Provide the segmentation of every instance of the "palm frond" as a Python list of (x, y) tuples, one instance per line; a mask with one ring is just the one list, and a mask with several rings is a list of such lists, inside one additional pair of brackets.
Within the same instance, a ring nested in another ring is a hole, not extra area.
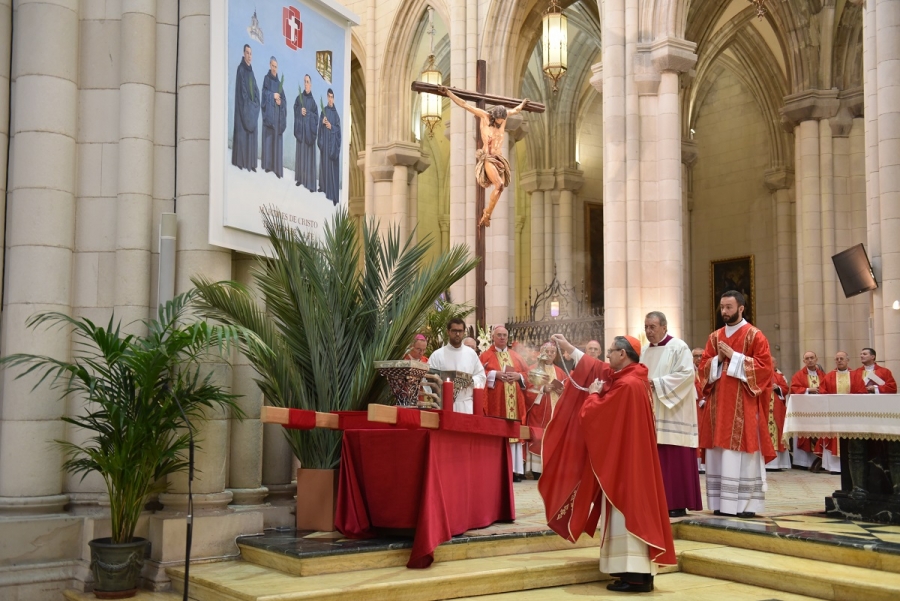
[[(426, 316), (442, 293), (476, 266), (466, 247), (458, 246), (426, 264), (431, 239), (414, 242), (412, 236), (402, 239), (396, 226), (382, 236), (374, 219), (364, 224), (361, 235), (346, 210), (339, 210), (325, 226), (321, 240), (308, 238), (290, 225), (277, 211), (266, 209), (262, 212), (272, 249), (271, 255), (260, 259), (252, 272), (258, 295), (235, 282), (212, 282), (199, 276), (193, 280), (198, 292), (193, 304), (202, 315), (227, 325), (240, 326), (240, 347), (258, 373), (258, 385), (271, 405), (326, 411), (363, 410), (370, 402), (391, 402), (385, 381), (377, 377), (372, 362), (401, 357), (412, 337), (425, 326)], [(340, 458), (340, 433), (325, 430), (286, 431), (293, 450), (305, 468), (335, 468)], [(251, 343), (244, 333), (253, 332), (259, 341)]]

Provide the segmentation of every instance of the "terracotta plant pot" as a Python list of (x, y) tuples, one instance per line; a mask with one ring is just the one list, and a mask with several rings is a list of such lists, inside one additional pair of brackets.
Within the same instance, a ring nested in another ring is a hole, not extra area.
[(91, 549), (91, 562), (90, 566), (94, 577), (94, 593), (97, 598), (104, 599), (121, 599), (135, 596), (138, 583), (144, 563), (144, 559), (149, 549), (150, 540), (135, 537), (131, 543), (112, 543), (111, 538), (107, 537), (92, 540), (88, 543)]
[(306, 530), (326, 532), (335, 531), (334, 525), (338, 482), (338, 469), (310, 469), (298, 468), (297, 473), (297, 491), (296, 526), (298, 530)]

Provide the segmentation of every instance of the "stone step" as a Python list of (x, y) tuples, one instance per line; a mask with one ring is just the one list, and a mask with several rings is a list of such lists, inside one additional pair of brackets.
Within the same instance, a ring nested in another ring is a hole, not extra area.
[[(716, 544), (795, 557), (900, 574), (900, 553), (880, 552), (867, 540), (861, 538), (857, 544), (848, 544), (846, 534), (843, 542), (830, 543), (823, 540), (812, 540), (803, 536), (800, 530), (789, 535), (774, 535), (764, 530), (756, 532), (751, 529), (719, 528), (692, 524), (682, 522), (673, 525), (673, 533), (676, 539)], [(895, 536), (900, 543), (900, 527)]]
[[(679, 555), (679, 566), (684, 573), (732, 581), (779, 591), (835, 601), (895, 601), (900, 598), (900, 574), (824, 561), (781, 555), (769, 552), (723, 546), (686, 550)], [(815, 545), (807, 541), (806, 545)]]
[[(386, 548), (382, 550), (363, 551), (352, 549), (330, 553), (303, 553), (290, 546), (282, 547), (276, 544), (267, 547), (258, 540), (249, 539), (247, 544), (239, 540), (240, 556), (247, 562), (298, 576), (309, 576), (390, 567), (404, 567), (409, 560), (410, 550), (408, 544), (401, 548)], [(600, 539), (583, 535), (574, 546), (555, 534), (530, 533), (519, 536), (489, 536), (455, 539), (436, 548), (434, 553), (436, 563), (466, 559), (484, 558), (578, 548), (598, 547)]]
[[(813, 597), (783, 592), (749, 585), (684, 573), (659, 574), (655, 579), (653, 597), (671, 601), (758, 601), (763, 600), (776, 601), (813, 601)], [(601, 581), (592, 583), (509, 593), (505, 593), (463, 598), (456, 601), (584, 601), (590, 599), (623, 599), (623, 593), (611, 592), (606, 589), (607, 581)]]
[[(388, 599), (395, 601), (429, 601), (579, 584), (607, 579), (598, 569), (598, 550), (592, 547), (441, 562), (436, 562), (428, 570), (411, 570), (404, 567), (381, 568), (312, 576), (297, 576), (241, 560), (191, 566), (190, 597), (199, 601), (331, 600), (377, 601)], [(183, 591), (184, 576), (183, 568), (168, 568), (167, 572), (176, 590)]]

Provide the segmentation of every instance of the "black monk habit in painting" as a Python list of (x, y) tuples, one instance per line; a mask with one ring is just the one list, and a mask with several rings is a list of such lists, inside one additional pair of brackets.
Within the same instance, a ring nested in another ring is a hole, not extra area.
[(283, 133), (286, 127), (286, 104), (283, 98), (283, 91), (278, 76), (278, 66), (277, 61), (273, 56), (270, 60), (270, 69), (264, 79), (262, 94), (263, 129), (262, 138), (261, 167), (267, 172), (273, 172), (280, 179), (283, 175)]
[(337, 205), (339, 201), (341, 182), (341, 129), (340, 118), (334, 103), (334, 95), (332, 89), (328, 89), (328, 104), (324, 107), (322, 117), (319, 123), (318, 136), (318, 146), (321, 152), (320, 158), (319, 191), (324, 192), (327, 198)]
[(249, 45), (244, 45), (243, 56), (238, 66), (235, 82), (235, 97), (234, 122), (232, 142), (232, 164), (241, 169), (256, 171), (258, 151), (258, 125), (260, 109), (260, 95), (251, 64), (252, 60), (252, 51)]
[(294, 135), (296, 139), (295, 168), (295, 180), (297, 186), (302, 186), (312, 192), (316, 192), (316, 142), (318, 130), (318, 106), (311, 92), (311, 82), (309, 74), (304, 76), (304, 90), (296, 99), (294, 105)]

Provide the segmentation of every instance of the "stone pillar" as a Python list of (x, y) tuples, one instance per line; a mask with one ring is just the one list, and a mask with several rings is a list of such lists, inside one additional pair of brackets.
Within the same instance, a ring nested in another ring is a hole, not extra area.
[[(4, 40), (0, 44), (0, 165), (8, 166), (9, 129), (10, 109), (10, 71), (12, 47), (12, 0), (0, 0), (0, 40)], [(6, 203), (0, 203), (0, 265), (4, 265), (5, 247), (5, 239)], [(7, 183), (8, 175), (7, 168), (3, 167), (0, 171), (0, 198), (7, 198)], [(3, 284), (0, 280), (0, 297), (2, 297)]]
[(440, 239), (440, 248), (442, 252), (450, 250), (450, 219), (448, 215), (443, 215), (439, 217)]
[(693, 275), (692, 230), (691, 215), (693, 208), (693, 196), (691, 186), (693, 166), (697, 163), (698, 155), (697, 144), (692, 140), (682, 140), (682, 150), (681, 154), (682, 168), (682, 210), (683, 220), (682, 227), (683, 253), (684, 261), (683, 278), (685, 283), (683, 297), (685, 312), (683, 339), (695, 343), (702, 341), (695, 338), (694, 321), (695, 316), (690, 312), (691, 302), (691, 292), (693, 284)]
[(116, 209), (116, 251), (115, 314), (127, 330), (141, 331), (145, 329), (140, 320), (147, 318), (149, 313), (153, 207), (155, 100), (156, 96), (156, 2), (152, 0), (123, 0), (120, 30), (120, 59), (118, 166), (118, 179)]
[[(865, 123), (866, 167), (867, 249), (876, 278), (880, 281), (882, 273), (882, 252), (880, 218), (879, 138), (878, 99), (878, 62), (876, 1), (865, 2), (864, 11), (863, 41)], [(884, 349), (884, 313), (881, 309), (885, 300), (883, 287), (872, 291), (870, 313), (872, 318), (871, 345), (877, 350)]]
[(575, 203), (575, 194), (582, 186), (584, 181), (583, 174), (580, 170), (567, 169), (557, 170), (556, 181), (557, 187), (560, 191), (559, 196), (559, 208), (557, 242), (557, 268), (559, 281), (564, 283), (576, 290), (579, 284), (573, 272), (573, 210)]
[(544, 279), (544, 243), (543, 239), (545, 223), (544, 212), (544, 190), (532, 190), (531, 195), (531, 226), (530, 285), (535, 294), (545, 286)]
[[(39, 311), (71, 312), (76, 166), (79, 37), (77, 0), (60, 0), (51, 4), (40, 0), (18, 0), (13, 43), (14, 118), (11, 124), (12, 141), (7, 202), (6, 282), (0, 339), (0, 354), (5, 356), (17, 352), (44, 354), (67, 360), (70, 353), (70, 337), (55, 329), (36, 332), (25, 327), (27, 318)], [(51, 440), (66, 438), (60, 417), (66, 404), (58, 398), (58, 393), (43, 386), (32, 392), (35, 378), (14, 379), (17, 373), (9, 369), (1, 373), (3, 397), (0, 407), (0, 513), (51, 513), (60, 511), (69, 499), (62, 494), (61, 451)], [(45, 100), (53, 99), (53, 109), (48, 111)], [(36, 221), (34, 214), (47, 217)], [(0, 21), (7, 28), (7, 19)]]
[(833, 223), (833, 158), (831, 152), (831, 132), (828, 120), (836, 116), (840, 103), (837, 90), (808, 90), (786, 97), (782, 113), (787, 122), (795, 124), (797, 199), (797, 241), (799, 329), (799, 352), (814, 351), (820, 356), (834, 355), (837, 344), (837, 316), (833, 269), (829, 254), (825, 257), (825, 240), (831, 237), (833, 249), (833, 228), (826, 228), (829, 222)]
[(658, 257), (646, 257), (645, 262), (655, 262), (658, 267), (659, 280), (653, 284), (659, 291), (659, 309), (667, 315), (670, 330), (674, 336), (683, 336), (685, 318), (683, 293), (684, 277), (682, 170), (682, 150), (679, 87), (679, 74), (689, 71), (697, 61), (696, 43), (674, 38), (663, 38), (653, 43), (650, 48), (652, 64), (660, 73), (658, 96), (657, 139), (657, 165), (658, 197), (656, 235)]
[(796, 247), (795, 241), (794, 202), (791, 193), (794, 176), (793, 171), (784, 168), (767, 171), (765, 179), (765, 184), (772, 194), (775, 219), (775, 240), (777, 303), (778, 310), (777, 329), (777, 337), (770, 337), (770, 342), (773, 346), (773, 355), (778, 358), (780, 368), (787, 373), (793, 373), (788, 369), (796, 366), (801, 351), (797, 347), (797, 327), (796, 318), (797, 312), (795, 271), (796, 261), (794, 254)]
[[(177, 202), (176, 207), (179, 225), (176, 262), (176, 295), (192, 288), (191, 277), (200, 273), (214, 281), (232, 278), (231, 251), (210, 245), (208, 240), (209, 184), (208, 170), (197, 165), (208, 165), (209, 161), (209, 3), (199, 2), (182, 7), (180, 35), (178, 126), (178, 150), (176, 158), (178, 170)], [(198, 436), (204, 443), (196, 454), (197, 474), (193, 484), (194, 502), (196, 510), (225, 508), (232, 500), (231, 493), (225, 491), (229, 417), (222, 411), (212, 411), (199, 429)], [(170, 492), (159, 497), (167, 509), (179, 511), (186, 509), (187, 473), (180, 473), (170, 477)], [(217, 372), (216, 382), (230, 385), (231, 375), (226, 365), (216, 364), (209, 367)]]
[(900, 67), (900, 3), (888, 0), (875, 0), (876, 18), (876, 60), (877, 76), (878, 166), (881, 242), (881, 281), (882, 295), (876, 297), (875, 313), (881, 313), (883, 322), (883, 348), (877, 350), (885, 365), (896, 373), (900, 371), (900, 310), (892, 309), (892, 304), (900, 300), (900, 207), (900, 92), (900, 84), (897, 80), (897, 74)]
[[(254, 368), (243, 353), (235, 352), (233, 360), (233, 379), (232, 392), (240, 396), (238, 403), (245, 415), (242, 421), (233, 417), (229, 420), (230, 434), (228, 473), (228, 491), (232, 493), (232, 505), (261, 505), (269, 490), (262, 485), (263, 434), (263, 425), (260, 421), (260, 412), (263, 396), (255, 380), (256, 374)], [(233, 264), (233, 276), (235, 280), (252, 289), (256, 288), (251, 272), (257, 261), (257, 257), (235, 253)]]
[[(466, 136), (467, 126), (470, 116), (457, 107), (451, 107), (451, 117), (449, 125), (450, 137), (450, 205), (449, 209), (450, 229), (450, 246), (467, 243), (468, 223), (466, 219), (466, 204), (469, 197), (474, 204), (473, 189), (467, 186)], [(466, 22), (466, 0), (451, 0), (449, 4), (450, 16), (449, 32), (450, 36), (450, 82), (452, 86), (467, 89)], [(460, 280), (451, 287), (451, 297), (455, 303), (474, 301), (474, 287), (469, 290), (469, 281), (474, 282), (474, 278), (467, 277)]]
[[(868, 250), (867, 237), (866, 192), (865, 119), (856, 116), (853, 120), (849, 138), (849, 158), (850, 170), (848, 184), (850, 223), (850, 238), (848, 246), (864, 243)], [(871, 301), (870, 296), (864, 294), (848, 299), (851, 305), (850, 314), (852, 329), (848, 336), (842, 336), (849, 352), (869, 346), (869, 322)]]
[(405, 240), (410, 231), (408, 217), (410, 193), (410, 176), (416, 172), (413, 168), (423, 159), (419, 146), (412, 144), (400, 142), (393, 142), (382, 149), (389, 165), (393, 166), (391, 190), (390, 213), (386, 218), (390, 225), (399, 227), (401, 240)]
[(408, 231), (413, 232), (413, 241), (417, 242), (419, 238), (417, 231), (417, 227), (419, 222), (418, 214), (419, 194), (418, 180), (420, 174), (429, 168), (431, 164), (430, 156), (423, 154), (419, 160), (410, 169), (410, 189), (408, 207)]
[(822, 325), (824, 332), (824, 346), (817, 352), (827, 358), (833, 357), (838, 349), (838, 332), (837, 279), (831, 258), (835, 253), (835, 228), (834, 163), (832, 130), (828, 120), (822, 118), (819, 122), (820, 211), (822, 232), (821, 261), (821, 274), (823, 293), (822, 297), (824, 320)]
[(394, 164), (390, 162), (387, 155), (388, 146), (378, 146), (372, 148), (372, 153), (366, 155), (366, 161), (369, 166), (368, 171), (372, 180), (373, 188), (373, 215), (378, 224), (378, 231), (383, 233), (389, 230), (393, 221), (394, 214), (393, 197)]
[(554, 208), (557, 203), (553, 201), (555, 193), (550, 191), (545, 191), (544, 196), (544, 226), (543, 230), (544, 258), (544, 272), (543, 279), (545, 286), (551, 282), (556, 272), (556, 260), (554, 242), (554, 233), (557, 228), (558, 212), (558, 206)]
[[(378, 52), (377, 37), (377, 0), (366, 0), (366, 18), (365, 22), (366, 34), (365, 40), (366, 58), (365, 70), (366, 74), (366, 136), (365, 157), (371, 157), (376, 137), (376, 124), (377, 118), (376, 108), (378, 104), (378, 94), (380, 83), (377, 71), (377, 62), (376, 57)], [(369, 216), (376, 215), (375, 198), (375, 182), (371, 169), (372, 162), (370, 160), (363, 172), (365, 176), (365, 214)]]

